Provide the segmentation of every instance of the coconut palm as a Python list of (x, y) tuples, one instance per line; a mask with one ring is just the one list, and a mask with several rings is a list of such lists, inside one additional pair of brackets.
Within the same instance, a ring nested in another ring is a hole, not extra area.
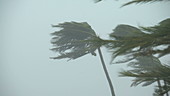
[(101, 52), (100, 47), (106, 43), (102, 41), (95, 33), (95, 32), (88, 23), (84, 22), (79, 23), (77, 22), (66, 22), (57, 25), (53, 25), (53, 27), (61, 28), (62, 29), (53, 33), (52, 32), (53, 39), (52, 37), (51, 43), (52, 43), (54, 47), (51, 50), (59, 53), (60, 54), (56, 57), (51, 57), (51, 59), (61, 59), (68, 58), (69, 60), (74, 59), (76, 59), (80, 57), (90, 53), (95, 56), (97, 56), (96, 55), (95, 51), (98, 50), (101, 61), (107, 80), (109, 84), (112, 96), (115, 96), (115, 94), (113, 86), (109, 75), (107, 69)]
[[(147, 86), (157, 81), (158, 87), (155, 88), (155, 92), (154, 95), (161, 96), (163, 96), (163, 94), (166, 94), (166, 96), (169, 96), (168, 92), (170, 87), (169, 85), (170, 83), (169, 78), (170, 80), (170, 67), (168, 66), (162, 65), (157, 57), (165, 56), (166, 55), (170, 53), (170, 44), (169, 40), (170, 34), (169, 29), (170, 31), (169, 23), (170, 25), (170, 19), (166, 19), (161, 22), (157, 25), (152, 27), (140, 27), (140, 29), (129, 25), (118, 25), (113, 31), (110, 35), (113, 41), (118, 41), (116, 42), (108, 42), (107, 46), (112, 53), (112, 57), (113, 59), (117, 57), (118, 56), (125, 56), (125, 59), (117, 62), (115, 63), (124, 63), (133, 60), (138, 60), (134, 62), (131, 62), (129, 66), (130, 66), (134, 69), (128, 71), (124, 71), (120, 72), (121, 76), (135, 77), (137, 79), (133, 80), (132, 86), (136, 86), (144, 82), (143, 86)], [(152, 54), (157, 54), (158, 56), (156, 57), (152, 56)], [(158, 47), (161, 45), (165, 45), (160, 48)], [(164, 81), (164, 84), (160, 83)]]
[[(126, 56), (124, 60), (115, 63), (124, 63), (132, 60), (136, 60), (138, 61), (134, 64), (129, 65), (133, 68), (133, 70), (125, 71), (121, 72), (121, 76), (135, 77), (136, 78), (132, 84), (132, 86), (135, 86), (139, 84), (144, 83), (143, 86), (147, 86), (153, 83), (153, 82), (157, 82), (158, 86), (158, 87), (155, 88), (155, 91), (154, 96), (162, 96), (164, 95), (169, 96), (168, 92), (170, 91), (170, 80), (169, 82), (170, 76), (170, 66), (165, 65), (161, 65), (158, 58), (157, 57), (160, 57), (167, 55), (170, 53), (170, 18), (164, 20), (157, 25), (156, 26), (146, 27), (141, 27), (137, 28), (132, 26), (126, 25), (121, 25), (116, 27), (113, 31), (114, 31), (110, 36), (114, 41), (117, 40), (117, 42), (113, 42), (109, 41), (107, 46), (112, 53), (112, 57), (113, 59), (120, 55)], [(123, 7), (132, 4), (138, 4), (151, 2), (164, 1), (170, 1), (168, 0), (133, 0), (131, 1), (126, 3), (121, 6)], [(97, 2), (103, 1), (105, 0), (95, 0), (97, 4)], [(146, 64), (151, 64), (149, 68)], [(156, 57), (152, 56), (153, 55), (157, 54), (156, 55), (158, 56)], [(157, 61), (155, 61), (151, 59), (155, 59)], [(141, 61), (143, 62), (138, 62)]]

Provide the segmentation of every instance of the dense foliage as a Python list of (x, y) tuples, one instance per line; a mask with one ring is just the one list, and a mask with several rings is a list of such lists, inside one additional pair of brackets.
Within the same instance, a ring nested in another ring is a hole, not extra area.
[[(119, 25), (112, 31), (114, 32), (110, 34), (110, 36), (114, 42), (109, 41), (107, 47), (111, 50), (113, 55), (113, 59), (118, 56), (122, 56), (120, 55), (126, 56), (126, 58), (124, 61), (125, 62), (135, 59), (138, 56), (151, 54), (154, 55), (159, 55), (156, 57), (161, 57), (166, 55), (170, 53), (170, 19), (166, 19), (166, 20), (161, 21), (158, 25), (149, 27), (141, 27), (137, 28), (129, 25)], [(114, 41), (116, 40), (117, 42)], [(121, 61), (123, 62), (123, 60)]]
[(62, 30), (56, 31), (53, 34), (52, 32), (53, 39), (52, 37), (51, 43), (53, 44), (53, 48), (51, 50), (59, 53), (60, 55), (56, 57), (52, 57), (52, 59), (64, 59), (62, 58), (76, 59), (89, 53), (90, 53), (95, 56), (96, 56), (95, 50), (102, 45), (99, 44), (101, 43), (95, 42), (92, 41), (96, 40), (101, 38), (97, 37), (94, 31), (89, 25), (88, 23), (84, 22), (79, 23), (75, 22), (67, 22), (56, 25), (53, 25), (53, 27), (57, 27), (61, 29)]
[(115, 63), (122, 63), (129, 62), (129, 66), (133, 69), (129, 70), (120, 72), (120, 76), (130, 77), (134, 77), (135, 78), (132, 83), (132, 86), (136, 86), (142, 83), (144, 84), (141, 86), (147, 86), (155, 83), (156, 81), (158, 86), (156, 87), (155, 88), (154, 96), (162, 96), (165, 94), (167, 95), (165, 96), (169, 96), (168, 92), (170, 91), (170, 65), (166, 64), (166, 65), (161, 63), (158, 58), (164, 56), (168, 55), (170, 52), (170, 19), (167, 19), (162, 21), (157, 25), (149, 27), (141, 27), (137, 28), (132, 26), (126, 25), (118, 25), (113, 31), (110, 35), (113, 41), (118, 41), (116, 42), (108, 42), (107, 48), (108, 46), (109, 50), (111, 50), (113, 56), (112, 57), (113, 59), (118, 56), (124, 56), (125, 59)]
[(168, 94), (168, 91), (170, 91), (170, 67), (169, 65), (165, 65), (161, 64), (161, 63), (158, 58), (155, 57), (151, 55), (149, 56), (138, 56), (136, 59), (136, 61), (130, 62), (128, 65), (133, 69), (126, 71), (122, 71), (120, 72), (120, 76), (127, 77), (132, 77), (136, 78), (134, 79), (132, 84), (130, 85), (132, 86), (136, 86), (140, 84), (142, 84), (142, 86), (146, 86), (150, 85), (154, 83), (157, 83), (158, 85), (159, 86), (155, 87), (155, 91), (154, 95), (157, 96), (161, 96), (165, 94)]

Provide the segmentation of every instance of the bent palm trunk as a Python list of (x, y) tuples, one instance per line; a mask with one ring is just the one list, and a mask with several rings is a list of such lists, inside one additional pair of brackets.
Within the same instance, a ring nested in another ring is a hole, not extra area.
[(108, 72), (103, 58), (100, 48), (98, 48), (99, 55), (101, 60), (102, 66), (106, 76), (110, 89), (112, 96), (115, 96), (114, 87), (113, 89), (112, 81), (111, 80)]

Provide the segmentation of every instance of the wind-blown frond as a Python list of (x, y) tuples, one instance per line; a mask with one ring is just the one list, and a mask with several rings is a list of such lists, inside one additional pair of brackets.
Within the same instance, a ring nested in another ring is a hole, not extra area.
[[(128, 60), (130, 61), (132, 57), (133, 58), (137, 57), (136, 56), (152, 54), (158, 54), (158, 57), (161, 57), (166, 55), (170, 53), (170, 19), (166, 19), (159, 23), (158, 25), (150, 27), (141, 27), (137, 28), (129, 25), (119, 25), (112, 31), (114, 32), (110, 34), (110, 36), (114, 42), (115, 43), (108, 42), (108, 46), (107, 46), (112, 53), (112, 56), (113, 60), (118, 56), (125, 55), (129, 55), (131, 58)], [(164, 46), (164, 48), (160, 47), (163, 46)]]
[[(137, 52), (132, 50), (133, 49), (139, 47), (139, 44), (145, 44), (144, 42), (139, 39), (139, 37), (144, 35), (146, 34), (142, 32), (137, 28), (129, 25), (125, 25), (121, 24), (123, 25), (119, 25), (112, 31), (114, 32), (110, 34), (110, 36), (112, 39), (117, 41), (118, 42), (110, 43), (109, 43), (107, 47), (111, 50), (113, 54), (112, 53), (112, 57), (113, 59), (118, 56), (122, 55), (131, 54), (131, 52)], [(131, 59), (132, 58), (128, 59), (131, 60)], [(136, 43), (137, 42), (139, 43)]]
[[(163, 1), (170, 1), (170, 0), (134, 0), (130, 1), (126, 3), (121, 6), (122, 7), (133, 4), (137, 4), (148, 3), (158, 2)], [(105, 0), (94, 0), (95, 3), (97, 3)]]
[[(164, 81), (164, 84), (163, 85), (159, 85), (159, 89), (156, 90), (159, 90), (159, 94), (165, 94), (169, 91), (170, 85), (170, 66), (166, 65), (162, 65), (158, 58), (155, 57), (151, 55), (149, 56), (140, 56), (136, 58), (136, 61), (129, 63), (129, 66), (133, 68), (130, 70), (124, 71), (126, 70), (121, 71), (119, 76), (124, 77), (132, 77), (134, 78), (132, 83), (131, 86), (138, 86), (136, 85), (142, 84), (142, 86), (147, 86), (152, 84), (156, 82), (159, 82), (160, 84), (160, 80)], [(156, 94), (156, 91), (155, 92)]]
[(101, 42), (99, 37), (96, 36), (95, 32), (88, 23), (84, 22), (80, 23), (74, 22), (67, 22), (56, 25), (53, 25), (53, 27), (57, 27), (62, 29), (51, 34), (53, 37), (51, 41), (51, 42), (53, 45), (52, 51), (59, 52), (60, 55), (56, 57), (51, 57), (51, 59), (64, 59), (62, 58), (76, 59), (89, 53), (90, 53), (95, 56), (96, 55), (95, 50), (101, 46), (99, 42)]
[(103, 0), (94, 0), (95, 3), (101, 2)]
[(122, 7), (132, 4), (147, 3), (150, 3), (162, 1), (170, 1), (168, 0), (135, 0), (128, 2), (122, 5)]
[[(151, 51), (147, 53), (149, 54), (151, 52), (152, 52), (151, 54), (159, 54), (159, 58), (160, 57), (164, 56), (170, 53), (170, 18), (169, 18), (167, 19), (166, 19), (162, 21), (157, 25), (152, 27), (141, 27), (143, 31), (146, 31), (150, 33), (149, 36), (151, 37), (149, 38), (153, 38), (153, 42), (152, 45), (149, 45), (153, 48), (156, 48)], [(166, 48), (162, 48), (160, 49), (155, 47), (159, 47), (160, 46), (167, 46)]]

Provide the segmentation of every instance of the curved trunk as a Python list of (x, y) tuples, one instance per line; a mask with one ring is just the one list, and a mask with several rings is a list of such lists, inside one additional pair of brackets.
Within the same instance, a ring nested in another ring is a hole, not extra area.
[(107, 79), (110, 89), (112, 96), (115, 96), (114, 87), (113, 89), (112, 81), (111, 80), (108, 72), (103, 58), (100, 48), (98, 48), (99, 55), (101, 60), (102, 66)]

